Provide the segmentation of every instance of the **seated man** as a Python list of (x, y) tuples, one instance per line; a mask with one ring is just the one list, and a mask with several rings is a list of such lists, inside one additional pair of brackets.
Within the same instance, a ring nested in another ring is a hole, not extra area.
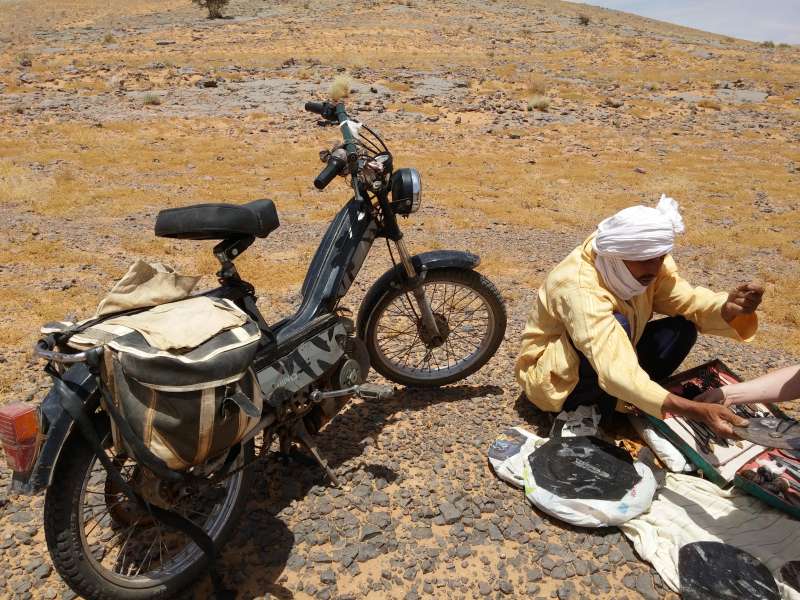
[[(743, 426), (747, 423), (721, 404), (695, 402), (668, 392), (656, 382), (670, 374), (681, 364), (695, 342), (698, 331), (748, 342), (758, 329), (755, 310), (762, 300), (763, 288), (754, 284), (742, 285), (728, 295), (689, 285), (678, 273), (671, 255), (676, 234), (685, 231), (676, 201), (663, 195), (657, 207), (632, 206), (601, 222), (596, 231), (548, 274), (530, 313), (515, 368), (517, 379), (529, 400), (540, 409), (553, 412), (574, 410), (581, 405), (597, 405), (604, 417), (614, 412), (617, 399), (661, 419), (666, 411), (703, 422), (721, 436), (732, 437), (732, 425)], [(650, 321), (654, 311), (668, 316), (662, 319)]]

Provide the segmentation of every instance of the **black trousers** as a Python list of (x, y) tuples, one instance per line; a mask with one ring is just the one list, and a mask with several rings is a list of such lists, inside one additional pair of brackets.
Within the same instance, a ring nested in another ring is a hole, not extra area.
[[(640, 340), (636, 347), (639, 363), (643, 369), (655, 382), (667, 377), (674, 372), (687, 356), (697, 339), (697, 330), (694, 324), (683, 317), (677, 316), (658, 319), (648, 323)], [(616, 400), (599, 387), (597, 374), (586, 357), (578, 351), (580, 360), (578, 384), (565, 401), (562, 410), (571, 411), (582, 405), (597, 405), (603, 418), (611, 416), (615, 410)], [(614, 315), (631, 338), (631, 329), (627, 318), (616, 312)]]

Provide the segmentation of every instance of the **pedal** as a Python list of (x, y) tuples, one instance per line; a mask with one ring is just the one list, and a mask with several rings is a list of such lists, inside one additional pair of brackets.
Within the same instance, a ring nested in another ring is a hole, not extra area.
[(372, 401), (383, 401), (391, 399), (395, 393), (395, 388), (388, 385), (375, 384), (369, 383), (358, 385), (358, 389), (356, 393), (357, 396), (365, 400)]

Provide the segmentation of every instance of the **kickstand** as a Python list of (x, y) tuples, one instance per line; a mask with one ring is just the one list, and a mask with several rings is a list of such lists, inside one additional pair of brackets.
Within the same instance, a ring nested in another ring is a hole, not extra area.
[(293, 432), (294, 436), (305, 445), (319, 465), (321, 466), (334, 486), (340, 487), (340, 483), (338, 479), (322, 457), (315, 443), (308, 432), (304, 424), (301, 420), (294, 429)]

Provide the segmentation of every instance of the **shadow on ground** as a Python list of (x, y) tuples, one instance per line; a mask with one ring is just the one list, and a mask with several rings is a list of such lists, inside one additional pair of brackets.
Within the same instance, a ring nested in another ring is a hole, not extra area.
[[(255, 472), (247, 508), (234, 536), (221, 553), (220, 570), (228, 587), (236, 590), (239, 598), (249, 598), (269, 594), (282, 600), (294, 597), (293, 593), (279, 582), (296, 539), (282, 518), (291, 515), (294, 507), (311, 493), (323, 496), (333, 489), (321, 467), (304, 451), (294, 452), (288, 460), (265, 448), (262, 460), (252, 467)], [(380, 403), (374, 402), (349, 403), (315, 438), (321, 454), (345, 485), (360, 473), (368, 473), (370, 478), (392, 483), (399, 475), (387, 466), (359, 460), (367, 444), (374, 443), (385, 427), (395, 422), (398, 412), (421, 410), (432, 405), (482, 397), (502, 395), (504, 389), (495, 385), (458, 385), (439, 389), (400, 388), (392, 400)], [(211, 586), (206, 577), (183, 595), (184, 599), (211, 596)]]

